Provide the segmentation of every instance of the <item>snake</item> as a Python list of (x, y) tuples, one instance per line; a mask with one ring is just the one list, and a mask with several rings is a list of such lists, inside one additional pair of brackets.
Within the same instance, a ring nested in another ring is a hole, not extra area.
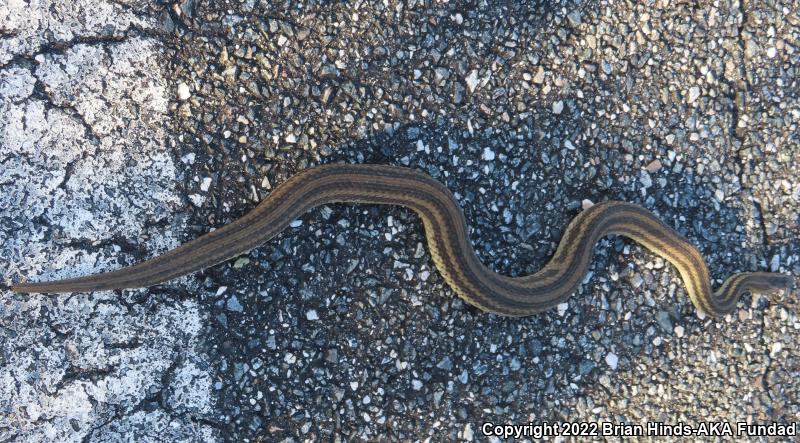
[(150, 287), (209, 267), (252, 250), (277, 235), (299, 217), (314, 207), (334, 203), (396, 205), (412, 209), (422, 220), (428, 251), (441, 277), (465, 301), (485, 311), (507, 316), (528, 316), (546, 311), (562, 303), (578, 289), (588, 272), (597, 243), (605, 236), (618, 235), (632, 239), (671, 263), (677, 270), (693, 305), (705, 314), (717, 316), (732, 312), (743, 293), (790, 290), (793, 280), (789, 275), (769, 272), (741, 272), (728, 277), (716, 290), (712, 290), (709, 268), (700, 252), (689, 240), (640, 205), (619, 201), (603, 201), (581, 211), (567, 226), (553, 256), (539, 271), (529, 275), (509, 276), (498, 273), (483, 264), (473, 248), (466, 219), (456, 198), (442, 183), (424, 172), (398, 166), (359, 164), (327, 164), (306, 169), (294, 175), (276, 187), (252, 210), (237, 220), (145, 261), (113, 271), (54, 281), (21, 282), (12, 286), (13, 291), (24, 293), (67, 293)]

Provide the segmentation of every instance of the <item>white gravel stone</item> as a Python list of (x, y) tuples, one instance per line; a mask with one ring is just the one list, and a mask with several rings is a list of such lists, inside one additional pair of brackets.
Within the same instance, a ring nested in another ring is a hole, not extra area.
[(617, 355), (612, 352), (610, 352), (606, 355), (605, 360), (609, 367), (614, 370), (617, 368), (619, 359)]
[(774, 358), (783, 350), (783, 346), (781, 342), (776, 342), (772, 344), (770, 351), (770, 358)]
[(545, 76), (545, 71), (543, 67), (539, 66), (535, 75), (533, 78), (533, 82), (537, 84), (541, 84), (544, 82)]
[(474, 439), (474, 434), (472, 429), (472, 425), (471, 423), (467, 423), (464, 428), (462, 432), (462, 436), (463, 440), (469, 441), (473, 441)]
[(688, 104), (689, 103), (694, 103), (700, 95), (700, 88), (696, 86), (689, 88)]
[(775, 272), (779, 272), (780, 270), (781, 258), (779, 254), (774, 254), (770, 261), (770, 271)]
[(185, 83), (181, 82), (178, 86), (177, 90), (178, 98), (181, 100), (186, 100), (191, 97), (191, 94), (189, 86)]
[(768, 58), (773, 58), (777, 55), (777, 51), (775, 47), (772, 47), (768, 48), (766, 53)]
[(470, 92), (471, 94), (475, 90), (479, 82), (478, 71), (476, 70), (472, 70), (465, 79), (465, 81), (467, 85)]

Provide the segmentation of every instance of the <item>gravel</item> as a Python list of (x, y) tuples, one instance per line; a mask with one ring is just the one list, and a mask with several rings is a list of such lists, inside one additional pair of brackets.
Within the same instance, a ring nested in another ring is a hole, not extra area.
[(450, 188), (465, 210), (476, 252), (486, 265), (509, 276), (531, 273), (546, 264), (571, 217), (593, 204), (611, 199), (640, 203), (699, 246), (717, 284), (732, 272), (769, 269), (800, 276), (800, 149), (798, 145), (800, 20), (792, 3), (761, 2), (676, 5), (669, 2), (504, 2), (468, 10), (452, 3), (345, 3), (193, 2), (52, 2), (30, 10), (13, 5), (0, 18), (0, 271), (0, 441), (147, 441), (484, 440), (481, 424), (553, 421), (787, 423), (800, 421), (798, 289), (789, 296), (745, 296), (732, 314), (718, 320), (697, 315), (673, 266), (633, 242), (613, 237), (600, 241), (589, 277), (573, 297), (547, 313), (519, 320), (484, 314), (457, 298), (434, 268), (419, 219), (405, 208), (333, 204), (310, 211), (275, 239), (236, 260), (152, 289), (52, 297), (13, 295), (6, 286), (26, 276), (53, 278), (87, 274), (137, 262), (238, 218), (298, 170), (331, 162), (395, 164), (426, 171)]

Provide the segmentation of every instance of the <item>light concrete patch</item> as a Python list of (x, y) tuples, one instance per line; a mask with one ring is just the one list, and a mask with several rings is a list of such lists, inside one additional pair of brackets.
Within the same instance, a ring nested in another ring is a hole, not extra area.
[(149, 1), (126, 0), (117, 2), (111, 1), (83, 0), (5, 0), (0, 8), (0, 28), (4, 37), (0, 41), (0, 67), (18, 56), (28, 56), (50, 46), (55, 46), (78, 39), (86, 40), (123, 37), (128, 30), (134, 27), (146, 27), (150, 24), (135, 13), (136, 9), (146, 5)]
[[(169, 97), (162, 45), (154, 39), (123, 31), (142, 22), (124, 4), (97, 2), (12, 2), (0, 11), (0, 26), (9, 37), (0, 41), (0, 183), (0, 273), (5, 286), (20, 278), (59, 278), (112, 269), (136, 259), (125, 252), (154, 255), (178, 244), (183, 227), (181, 201), (175, 192), (176, 169), (169, 152), (170, 137), (165, 130)], [(196, 421), (196, 416), (210, 412), (210, 376), (204, 372), (204, 357), (194, 351), (205, 315), (194, 300), (171, 301), (136, 301), (107, 292), (66, 296), (16, 295), (3, 288), (0, 297), (0, 440), (37, 441), (114, 441), (147, 438), (205, 442), (214, 438), (214, 429)], [(98, 36), (112, 36), (110, 40), (92, 41)]]

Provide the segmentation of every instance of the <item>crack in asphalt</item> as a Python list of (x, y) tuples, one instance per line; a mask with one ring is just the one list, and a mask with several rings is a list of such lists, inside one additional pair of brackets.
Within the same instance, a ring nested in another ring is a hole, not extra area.
[(54, 385), (54, 390), (47, 393), (51, 395), (58, 395), (58, 393), (68, 385), (78, 381), (93, 382), (100, 378), (107, 376), (120, 367), (120, 364), (113, 364), (107, 367), (101, 368), (81, 369), (71, 365), (65, 372), (61, 379)]
[[(773, 360), (771, 354), (771, 350), (766, 341), (765, 334), (767, 330), (767, 317), (764, 312), (761, 312), (761, 322), (759, 332), (760, 343), (765, 350), (765, 360), (763, 372), (761, 374), (761, 386), (764, 391), (771, 400), (775, 400), (774, 399), (768, 379)], [(769, 308), (769, 301), (767, 301), (767, 304), (762, 311), (767, 311)]]
[(732, 54), (736, 59), (738, 71), (737, 79), (728, 80), (721, 76), (722, 82), (728, 87), (729, 91), (726, 95), (730, 102), (731, 121), (728, 139), (735, 141), (727, 144), (733, 153), (738, 181), (745, 198), (741, 199), (744, 204), (750, 203), (752, 210), (751, 215), (756, 223), (762, 247), (762, 257), (765, 261), (770, 242), (764, 219), (764, 211), (760, 201), (754, 196), (753, 189), (746, 181), (746, 171), (753, 168), (753, 159), (746, 160), (741, 153), (747, 145), (749, 138), (745, 128), (739, 128), (739, 122), (742, 116), (746, 114), (752, 88), (748, 79), (745, 35), (748, 19), (747, 5), (745, 1), (739, 1), (738, 6), (738, 22), (736, 39), (737, 51)]
[(47, 42), (41, 44), (37, 50), (31, 53), (23, 54), (16, 54), (8, 61), (0, 64), (0, 71), (10, 67), (23, 64), (27, 62), (35, 62), (35, 58), (40, 55), (61, 55), (78, 45), (88, 45), (93, 46), (98, 45), (105, 46), (109, 44), (122, 43), (134, 37), (147, 37), (161, 41), (169, 35), (166, 31), (159, 29), (155, 27), (151, 30), (140, 25), (131, 23), (123, 30), (118, 33), (104, 34), (93, 36), (87, 36), (79, 35), (68, 40)]

